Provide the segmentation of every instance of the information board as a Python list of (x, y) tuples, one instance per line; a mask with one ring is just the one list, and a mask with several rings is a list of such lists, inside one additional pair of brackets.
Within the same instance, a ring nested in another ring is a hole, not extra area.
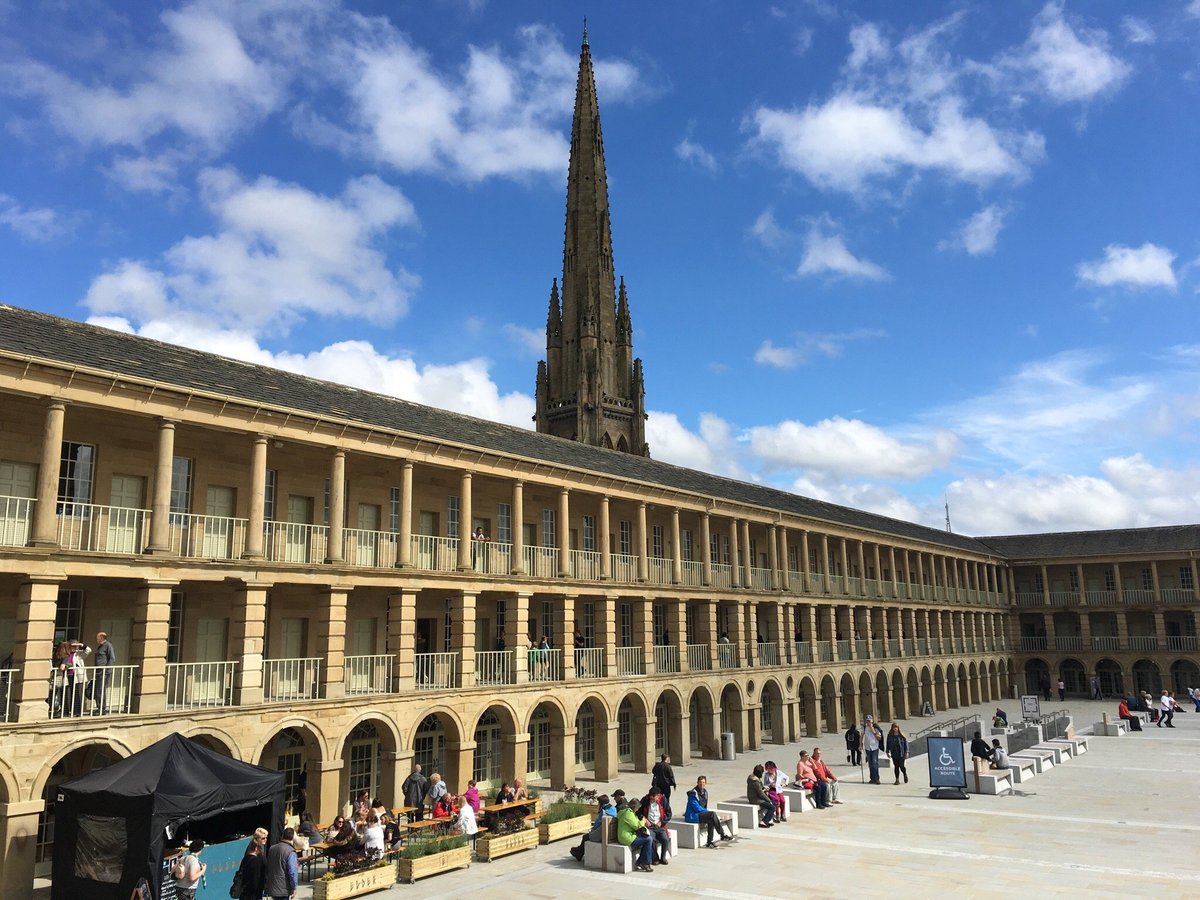
[(1024, 720), (1037, 720), (1041, 718), (1040, 705), (1041, 700), (1039, 696), (1035, 695), (1022, 695), (1021, 700), (1022, 716)]

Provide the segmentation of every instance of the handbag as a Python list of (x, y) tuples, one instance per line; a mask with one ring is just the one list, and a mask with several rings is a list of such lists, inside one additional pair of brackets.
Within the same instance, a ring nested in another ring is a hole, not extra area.
[(241, 898), (244, 889), (243, 882), (243, 873), (242, 868), (240, 865), (234, 876), (229, 892), (230, 898)]

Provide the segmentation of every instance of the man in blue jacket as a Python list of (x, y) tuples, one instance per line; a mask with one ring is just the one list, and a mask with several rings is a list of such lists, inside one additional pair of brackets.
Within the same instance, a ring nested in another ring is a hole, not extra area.
[(700, 776), (697, 780), (696, 786), (687, 793), (687, 805), (684, 816), (684, 821), (706, 827), (708, 832), (706, 848), (712, 848), (717, 846), (714, 836), (714, 832), (718, 833), (722, 841), (731, 841), (734, 836), (726, 833), (720, 819), (715, 812), (708, 810), (708, 793), (706, 789), (706, 777)]
[(600, 795), (597, 799), (599, 811), (589, 832), (584, 834), (578, 846), (570, 849), (571, 854), (578, 862), (583, 862), (586, 843), (591, 839), (593, 834), (599, 834), (598, 830), (604, 822), (604, 818), (616, 818), (617, 810), (607, 795)]
[(279, 842), (271, 847), (267, 854), (264, 893), (275, 900), (294, 900), (298, 882), (298, 861), (292, 842), (294, 838), (294, 831), (290, 826), (283, 830)]

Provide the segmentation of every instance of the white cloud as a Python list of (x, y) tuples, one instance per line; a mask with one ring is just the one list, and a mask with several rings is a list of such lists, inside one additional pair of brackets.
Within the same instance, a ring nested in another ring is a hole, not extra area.
[(872, 329), (860, 329), (852, 332), (840, 333), (798, 333), (792, 346), (777, 346), (769, 339), (763, 342), (754, 357), (756, 363), (782, 368), (793, 368), (809, 361), (814, 357), (837, 358), (843, 353), (846, 345), (850, 342), (886, 336), (884, 331)]
[(1137, 248), (1112, 243), (1106, 247), (1103, 259), (1080, 263), (1076, 270), (1077, 277), (1083, 282), (1103, 287), (1121, 286), (1136, 289), (1162, 287), (1173, 290), (1177, 287), (1177, 279), (1172, 266), (1176, 255), (1166, 248), (1148, 242)]
[(230, 169), (209, 169), (201, 174), (201, 196), (220, 227), (213, 235), (185, 238), (167, 250), (160, 265), (127, 259), (93, 281), (84, 302), (94, 314), (124, 316), (143, 323), (152, 321), (205, 322), (216, 328), (284, 332), (304, 314), (359, 317), (380, 325), (403, 315), (418, 279), (402, 270), (393, 271), (373, 242), (392, 227), (415, 224), (415, 211), (402, 193), (373, 175), (350, 180), (339, 198), (327, 197), (265, 177), (248, 184)]
[(719, 165), (714, 156), (698, 143), (693, 141), (689, 138), (685, 138), (676, 145), (675, 151), (677, 156), (682, 160), (693, 164), (707, 171), (714, 173), (719, 170)]
[(889, 279), (887, 272), (875, 263), (856, 257), (849, 251), (840, 235), (824, 234), (820, 225), (813, 225), (806, 238), (803, 256), (797, 271), (798, 276), (828, 275), (879, 281)]
[(1144, 20), (1131, 16), (1127, 16), (1122, 19), (1122, 27), (1127, 41), (1134, 44), (1153, 44), (1157, 42), (1157, 36), (1153, 28)]
[(506, 323), (503, 327), (503, 332), (518, 348), (522, 354), (536, 358), (541, 356), (546, 351), (546, 332), (510, 323)]
[(750, 234), (762, 243), (765, 247), (775, 249), (781, 246), (788, 236), (778, 224), (772, 209), (767, 209), (760, 214), (750, 228)]
[(865, 23), (852, 28), (849, 35), (851, 50), (846, 63), (847, 68), (851, 70), (861, 69), (873, 63), (886, 59), (890, 53), (890, 47), (877, 26), (873, 23)]
[(1086, 101), (1119, 87), (1132, 72), (1132, 67), (1108, 51), (1108, 37), (1102, 30), (1075, 28), (1065, 19), (1062, 2), (1051, 2), (1035, 17), (1029, 38), (1021, 49), (1001, 58), (1001, 65), (1015, 70), (1036, 84), (1048, 99), (1061, 103)]
[(959, 440), (950, 431), (938, 431), (921, 440), (903, 441), (861, 420), (833, 417), (810, 426), (798, 421), (785, 421), (773, 426), (759, 426), (748, 429), (750, 452), (770, 468), (783, 469), (805, 468), (825, 473), (905, 480), (917, 479), (946, 464), (959, 450)]
[(734, 437), (729, 423), (717, 416), (706, 413), (701, 413), (699, 432), (695, 433), (687, 429), (674, 413), (650, 410), (646, 425), (646, 435), (653, 458), (676, 465), (743, 479), (749, 479), (739, 462)]
[(33, 241), (48, 241), (68, 233), (72, 226), (63, 216), (54, 209), (23, 207), (15, 198), (0, 192), (0, 225), (5, 226), (21, 237)]
[(938, 246), (939, 250), (961, 249), (973, 256), (989, 254), (994, 251), (999, 233), (1003, 229), (1008, 212), (1006, 208), (993, 204), (977, 212), (964, 222), (950, 239), (940, 242)]

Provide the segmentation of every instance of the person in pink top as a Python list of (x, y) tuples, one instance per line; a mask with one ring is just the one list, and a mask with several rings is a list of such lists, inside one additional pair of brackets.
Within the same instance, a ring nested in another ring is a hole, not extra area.
[(481, 804), (481, 800), (476, 781), (471, 779), (468, 783), (468, 787), (462, 796), (471, 807), (474, 812), (478, 814)]
[(807, 789), (812, 790), (814, 803), (818, 809), (826, 808), (829, 804), (829, 796), (828, 785), (819, 779), (812, 761), (807, 751), (801, 750), (796, 767), (796, 776), (795, 781)]

